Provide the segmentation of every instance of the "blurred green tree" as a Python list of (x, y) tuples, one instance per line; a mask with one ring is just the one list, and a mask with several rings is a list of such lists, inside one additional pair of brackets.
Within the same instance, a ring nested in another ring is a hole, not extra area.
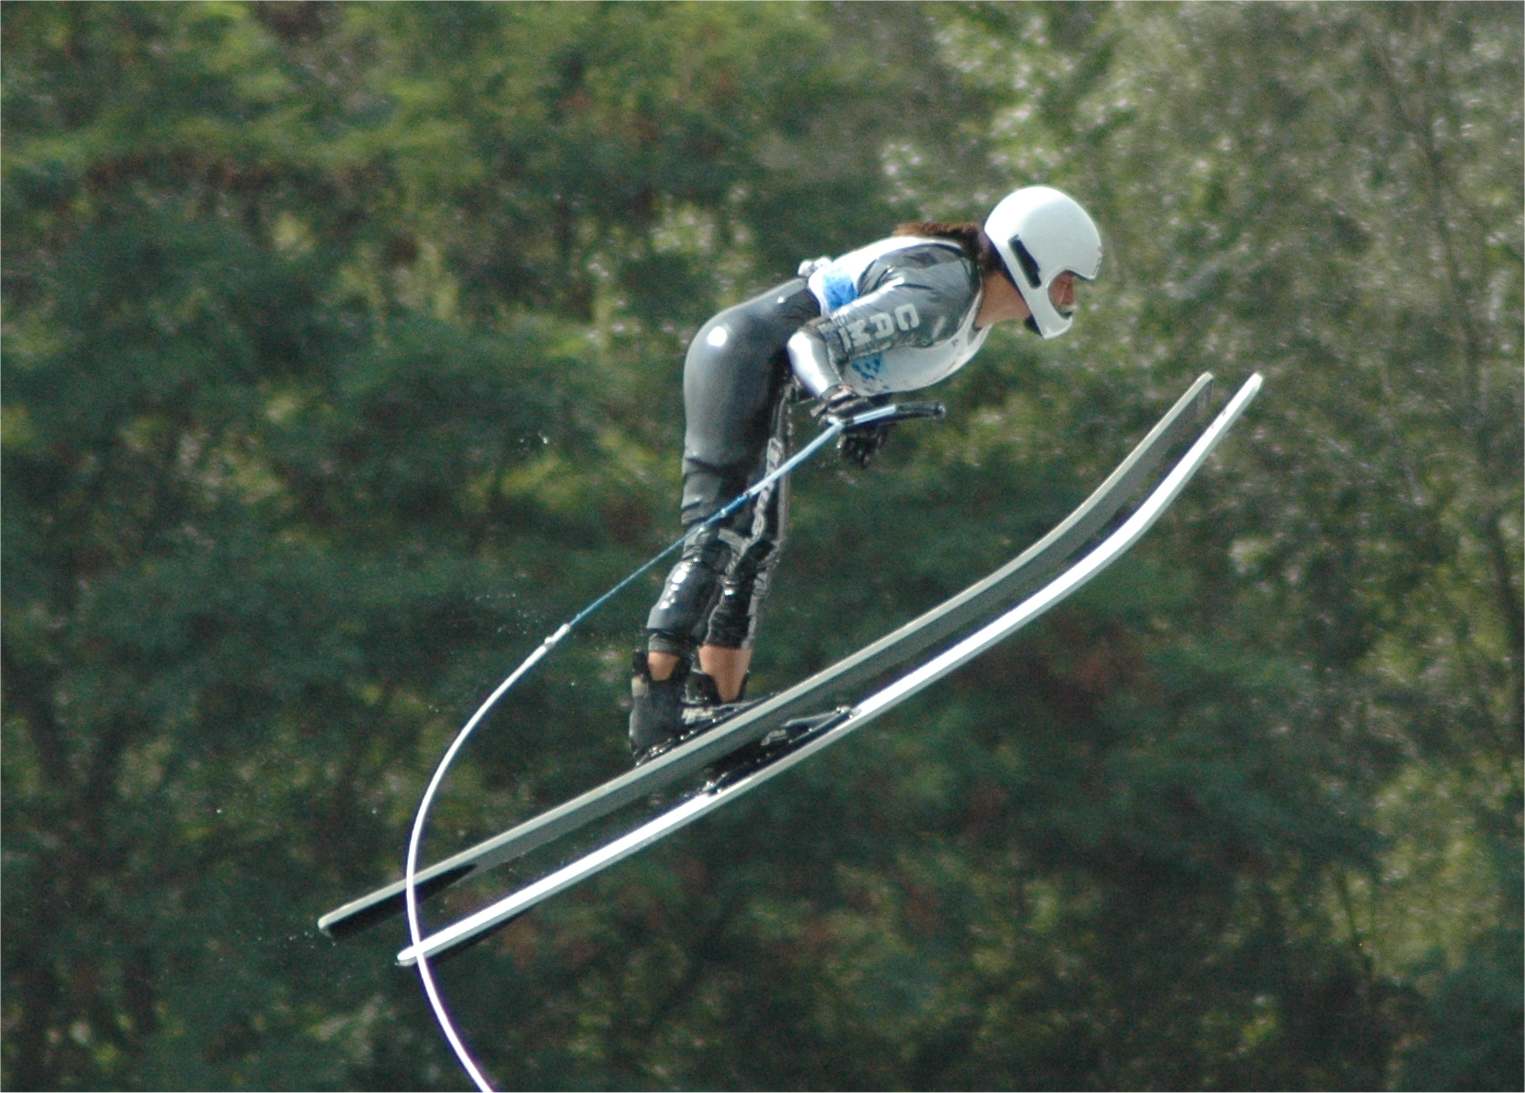
[[(1509, 7), (1486, 5), (426, 5), (3, 5), (4, 479), (4, 1084), (17, 1088), (455, 1088), (461, 1082), (411, 981), (388, 970), (393, 935), (334, 948), (312, 934), (316, 913), (394, 870), (419, 789), (460, 718), (517, 654), (672, 535), (683, 339), (713, 308), (914, 215), (973, 216), (1013, 184), (1043, 179), (1082, 194), (1105, 228), (1108, 267), (1063, 343), (999, 336), (947, 391), (952, 421), (897, 436), (875, 475), (812, 467), (757, 667), (760, 687), (778, 686), (951, 593), (1047, 530), (1198, 370), (1269, 378), (1249, 427), (1148, 543), (1080, 600), (854, 742), (497, 936), (445, 970), (447, 994), (499, 1084), (516, 1088), (1511, 1088), (1520, 1082), (1522, 32)], [(480, 836), (619, 769), (621, 663), (644, 603), (614, 606), (475, 743), (440, 803), (429, 848)]]

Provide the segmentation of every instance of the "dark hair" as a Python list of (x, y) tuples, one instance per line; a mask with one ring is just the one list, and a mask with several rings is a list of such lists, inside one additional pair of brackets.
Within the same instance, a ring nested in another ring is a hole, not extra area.
[(982, 274), (990, 272), (1002, 272), (1004, 267), (999, 254), (979, 223), (971, 221), (961, 222), (919, 221), (903, 223), (897, 226), (893, 234), (899, 236), (920, 236), (949, 239), (957, 242), (975, 263)]

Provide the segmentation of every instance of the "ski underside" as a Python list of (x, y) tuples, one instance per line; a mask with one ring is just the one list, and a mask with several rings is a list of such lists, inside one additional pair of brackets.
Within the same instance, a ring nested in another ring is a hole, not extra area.
[[(1261, 388), (1261, 376), (1253, 375), (1206, 428), (1197, 426), (1209, 402), (1212, 376), (1202, 374), (1100, 486), (1046, 536), (990, 575), (917, 618), (783, 692), (746, 707), (722, 723), (648, 762), (506, 831), (415, 872), (414, 890), (419, 899), (520, 857), (680, 780), (703, 783), (645, 822), (398, 953), (399, 965), (441, 957), (515, 918), (541, 902), (650, 845), (832, 744), (1015, 632), (1073, 593), (1133, 545), (1170, 505)], [(404, 910), (406, 883), (401, 879), (327, 912), (317, 925), (332, 937), (345, 937)], [(1100, 536), (1156, 476), (1167, 455), (1195, 435), (1192, 443), (1118, 526)]]

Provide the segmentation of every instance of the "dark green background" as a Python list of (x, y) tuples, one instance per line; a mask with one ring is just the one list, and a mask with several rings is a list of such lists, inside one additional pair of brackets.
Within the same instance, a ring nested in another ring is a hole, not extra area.
[[(1009, 331), (943, 388), (948, 422), (903, 429), (867, 475), (827, 458), (799, 474), (795, 525), (753, 680), (774, 690), (921, 611), (1013, 555), (1069, 510), (1202, 369), (1230, 388), (1260, 369), (1268, 385), (1250, 415), (1152, 537), (1071, 604), (838, 748), (443, 967), (442, 985), (485, 1068), (503, 1088), (1519, 1089), (1521, 1085), (1521, 9), (1517, 4), (895, 5), (9, 4), (3, 5), (4, 699), (3, 1081), (7, 1089), (464, 1088), (412, 975), (390, 967), (400, 927), (335, 947), (314, 931), (317, 914), (395, 874), (422, 785), (462, 719), (541, 637), (675, 535), (682, 347), (711, 311), (916, 216), (977, 217), (1012, 186), (1042, 180), (1080, 195), (1103, 228), (1107, 265), (1072, 333), (1054, 344)], [(623, 769), (622, 674), (656, 578), (607, 607), (472, 743), (443, 791), (425, 856), (438, 856)], [(425, 918), (480, 905), (514, 879), (506, 872)]]

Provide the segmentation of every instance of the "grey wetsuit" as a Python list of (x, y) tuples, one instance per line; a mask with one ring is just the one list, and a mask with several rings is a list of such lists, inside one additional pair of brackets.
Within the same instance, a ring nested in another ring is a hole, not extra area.
[(790, 441), (789, 394), (797, 390), (785, 343), (806, 325), (820, 335), (847, 383), (866, 396), (913, 389), (937, 382), (962, 366), (983, 342), (985, 333), (972, 325), (981, 298), (979, 273), (960, 247), (948, 241), (896, 236), (818, 265), (808, 279), (796, 278), (714, 316), (698, 333), (689, 347), (684, 366), (685, 433), (681, 519), (692, 530), (647, 621), (650, 650), (688, 655), (696, 645), (748, 648), (755, 637), (758, 614), (783, 547), (788, 498), (787, 479), (715, 525), (697, 526), (786, 459)]

